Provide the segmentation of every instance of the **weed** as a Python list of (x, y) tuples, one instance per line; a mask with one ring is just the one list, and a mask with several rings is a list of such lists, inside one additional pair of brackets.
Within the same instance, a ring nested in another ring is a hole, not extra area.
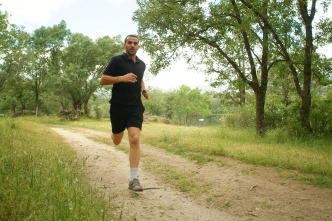
[(249, 175), (250, 171), (249, 173), (249, 170), (242, 170), (242, 174), (247, 175)]
[(213, 200), (213, 196), (212, 198), (211, 196), (206, 199), (207, 202), (211, 202)]
[(229, 208), (231, 205), (231, 203), (229, 202), (225, 202), (224, 207), (225, 208)]
[(179, 188), (182, 192), (189, 192), (193, 190), (196, 186), (196, 185), (192, 180), (188, 179), (182, 179), (178, 181), (175, 185), (175, 187)]

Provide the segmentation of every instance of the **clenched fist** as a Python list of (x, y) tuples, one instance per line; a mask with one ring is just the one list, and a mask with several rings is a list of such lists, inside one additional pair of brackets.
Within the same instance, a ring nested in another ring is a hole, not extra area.
[(123, 76), (122, 75), (123, 81), (124, 82), (134, 83), (137, 82), (137, 77), (136, 75), (132, 73), (129, 73), (127, 74)]

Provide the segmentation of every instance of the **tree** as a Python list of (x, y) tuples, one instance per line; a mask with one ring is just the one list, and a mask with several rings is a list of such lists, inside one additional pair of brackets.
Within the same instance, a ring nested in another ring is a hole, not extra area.
[(194, 117), (206, 117), (210, 115), (211, 111), (209, 108), (211, 103), (210, 99), (208, 95), (201, 94), (201, 92), (198, 88), (192, 89), (190, 87), (182, 85), (178, 90), (174, 91), (173, 95), (169, 101), (168, 105), (172, 107), (174, 114), (178, 116), (181, 119), (183, 119), (184, 124), (189, 125)]
[[(134, 14), (134, 20), (139, 22), (139, 33), (142, 37), (144, 49), (152, 56), (153, 60), (152, 72), (156, 73), (161, 69), (169, 65), (173, 59), (180, 56), (182, 51), (189, 61), (193, 58), (193, 53), (187, 50), (178, 50), (185, 48), (191, 48), (203, 60), (214, 66), (209, 70), (215, 70), (226, 79), (234, 81), (236, 77), (240, 79), (254, 91), (256, 99), (256, 132), (261, 135), (265, 135), (264, 105), (268, 82), (268, 73), (273, 66), (280, 62), (286, 62), (291, 70), (297, 91), (302, 99), (302, 106), (300, 111), (302, 128), (310, 132), (309, 113), (310, 109), (311, 57), (313, 52), (312, 37), (312, 22), (314, 17), (316, 1), (312, 0), (312, 6), (308, 13), (307, 1), (301, 0), (294, 2), (290, 0), (278, 1), (267, 0), (259, 1), (236, 0), (222, 1), (202, 1), (196, 0), (178, 1), (174, 0), (164, 1), (141, 0), (137, 2), (140, 7)], [(241, 55), (246, 59), (245, 66), (240, 66), (238, 60)], [(298, 69), (302, 70), (303, 76), (302, 90), (299, 80), (299, 73)], [(303, 54), (302, 67), (298, 67), (298, 58)], [(325, 21), (323, 28), (330, 27), (330, 23)], [(239, 52), (243, 47), (245, 55)], [(296, 3), (298, 7), (294, 7)]]
[[(237, 78), (242, 80), (255, 92), (256, 100), (256, 132), (261, 135), (265, 135), (264, 106), (268, 80), (268, 73), (271, 67), (280, 60), (273, 53), (273, 49), (270, 42), (270, 31), (258, 20), (253, 17), (254, 15), (248, 8), (234, 0), (208, 3), (204, 1), (193, 0), (183, 1), (161, 1), (140, 0), (138, 3), (140, 7), (134, 14), (134, 20), (139, 22), (139, 33), (143, 42), (142, 46), (153, 58), (151, 72), (156, 73), (161, 69), (169, 65), (173, 59), (182, 55), (178, 48), (192, 48), (199, 57), (211, 65), (210, 70), (215, 70), (225, 78), (233, 81)], [(272, 20), (275, 12), (272, 5), (267, 0), (257, 3), (262, 14), (270, 16)], [(241, 56), (246, 59), (245, 66), (238, 62)], [(193, 58), (193, 53), (187, 51), (187, 57), (189, 61)], [(243, 48), (243, 54), (237, 53)]]
[[(108, 36), (104, 36), (97, 39), (95, 43), (96, 43), (97, 49), (97, 54), (96, 54), (98, 61), (97, 71), (98, 75), (96, 76), (98, 80), (96, 81), (97, 83), (97, 87), (95, 90), (100, 86), (99, 81), (99, 79), (106, 68), (111, 58), (112, 57), (119, 54), (123, 51), (123, 45), (122, 40), (120, 35), (118, 35), (111, 38)], [(88, 100), (89, 102), (88, 98), (85, 102), (85, 111), (88, 111), (87, 106), (88, 108)], [(105, 87), (102, 88), (105, 89)], [(107, 87), (110, 88), (112, 87)]]
[(167, 105), (165, 97), (166, 97), (164, 93), (160, 89), (156, 88), (148, 87), (147, 89), (149, 92), (150, 96), (149, 100), (143, 99), (145, 100), (142, 100), (144, 106), (147, 112), (153, 115), (162, 116), (165, 114), (166, 107)]
[(1, 62), (0, 69), (0, 86), (1, 98), (0, 96), (1, 106), (0, 108), (2, 111), (6, 111), (10, 110), (14, 113), (19, 110), (19, 111), (23, 112), (28, 105), (31, 100), (30, 97), (28, 80), (26, 74), (27, 57), (26, 54), (28, 42), (30, 35), (20, 28), (15, 25), (9, 23), (7, 19), (7, 13), (2, 13), (0, 10), (0, 34), (1, 32), (0, 45), (1, 50), (0, 53), (0, 58)]
[(14, 79), (24, 72), (24, 64), (26, 56), (25, 55), (27, 45), (27, 41), (30, 35), (14, 25), (10, 24), (7, 19), (7, 13), (3, 13), (0, 10), (0, 37), (1, 35), (0, 42), (0, 60), (2, 61), (0, 67), (0, 92), (6, 88), (9, 80)]
[[(0, 58), (1, 60), (5, 58), (8, 53), (7, 50), (9, 47), (8, 40), (10, 37), (10, 35), (8, 33), (8, 25), (9, 27), (8, 16), (6, 12), (3, 13), (0, 9), (0, 37), (1, 35), (0, 42), (1, 51)], [(1, 65), (0, 80), (0, 92), (3, 90), (5, 83), (9, 75), (9, 71), (5, 71), (4, 65)]]
[(54, 75), (58, 74), (60, 70), (59, 55), (63, 49), (65, 40), (70, 31), (66, 29), (66, 24), (63, 20), (59, 24), (52, 27), (42, 27), (34, 31), (31, 37), (31, 44), (28, 53), (30, 57), (31, 64), (30, 62), (27, 73), (30, 75), (33, 80), (34, 84), (34, 88), (36, 105), (36, 115), (40, 114), (39, 113), (39, 98), (43, 84), (46, 84), (47, 77), (51, 77), (51, 74)]
[(76, 118), (79, 119), (83, 104), (85, 108), (85, 114), (88, 114), (88, 103), (92, 95), (99, 86), (99, 80), (110, 58), (123, 50), (122, 45), (118, 36), (112, 39), (112, 38), (106, 36), (98, 39), (94, 42), (88, 37), (78, 33), (74, 33), (69, 39), (68, 46), (65, 50), (63, 60), (63, 66), (62, 85), (64, 86), (64, 90), (68, 92), (72, 100), (74, 109), (77, 113)]
[[(292, 74), (296, 90), (301, 99), (302, 103), (300, 110), (300, 120), (302, 129), (306, 132), (312, 133), (312, 129), (310, 123), (311, 94), (312, 72), (312, 58), (317, 48), (314, 44), (313, 26), (313, 22), (317, 9), (316, 11), (317, 0), (312, 0), (310, 5), (307, 0), (298, 0), (293, 3), (297, 6), (292, 8), (297, 8), (298, 12), (298, 18), (301, 22), (299, 27), (294, 29), (290, 34), (300, 39), (300, 44), (297, 40), (295, 43), (301, 46), (300, 50), (302, 62), (301, 63), (301, 67), (297, 68), (297, 61), (288, 49), (289, 48), (282, 39), (282, 35), (278, 31), (279, 27), (274, 23), (270, 22), (266, 15), (262, 14), (250, 1), (242, 0), (240, 1), (255, 14), (272, 34), (275, 44), (278, 48), (280, 53), (286, 61)], [(317, 43), (323, 44), (331, 41), (331, 20), (327, 19), (323, 19), (318, 26), (321, 30), (330, 30), (324, 33), (320, 31), (321, 36), (318, 35), (317, 39)], [(322, 6), (325, 12), (330, 4), (330, 1), (322, 1)], [(300, 76), (301, 72), (303, 77), (302, 88), (300, 81)], [(292, 14), (294, 14), (293, 10)]]

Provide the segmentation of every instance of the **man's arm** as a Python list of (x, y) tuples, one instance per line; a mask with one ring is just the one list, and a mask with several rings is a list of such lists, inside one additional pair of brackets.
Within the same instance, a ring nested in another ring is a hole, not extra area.
[(137, 77), (136, 75), (132, 73), (128, 73), (128, 74), (121, 76), (111, 76), (103, 74), (100, 80), (100, 85), (110, 85), (122, 82), (135, 83), (137, 81)]
[(141, 88), (143, 96), (148, 100), (149, 98), (149, 94), (145, 87), (145, 85), (143, 80), (142, 78), (141, 84)]

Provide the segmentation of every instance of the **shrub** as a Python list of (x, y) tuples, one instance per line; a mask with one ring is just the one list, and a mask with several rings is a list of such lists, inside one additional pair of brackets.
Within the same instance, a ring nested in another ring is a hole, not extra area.
[(101, 119), (102, 118), (104, 113), (104, 109), (99, 105), (98, 105), (94, 107), (94, 110), (96, 114), (96, 118), (99, 119)]

